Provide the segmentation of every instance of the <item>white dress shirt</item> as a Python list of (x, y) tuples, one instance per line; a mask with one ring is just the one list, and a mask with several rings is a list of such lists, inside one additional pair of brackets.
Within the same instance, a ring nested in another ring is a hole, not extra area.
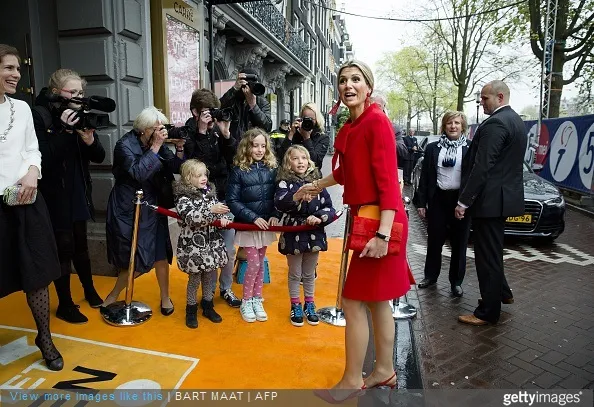
[[(13, 126), (6, 135), (6, 142), (0, 142), (0, 196), (2, 195), (5, 188), (14, 184), (24, 176), (28, 171), (30, 166), (38, 167), (41, 179), (41, 154), (39, 150), (37, 137), (35, 131), (31, 110), (26, 102), (11, 98), (14, 105), (14, 119)], [(4, 98), (4, 103), (0, 103), (0, 133), (4, 133), (9, 126), (11, 114), (9, 101)]]
[(462, 151), (463, 146), (458, 146), (456, 154), (456, 164), (452, 167), (444, 167), (442, 163), (447, 151), (447, 148), (441, 148), (438, 156), (437, 169), (437, 181), (438, 187), (442, 190), (456, 190), (460, 189), (461, 179)]

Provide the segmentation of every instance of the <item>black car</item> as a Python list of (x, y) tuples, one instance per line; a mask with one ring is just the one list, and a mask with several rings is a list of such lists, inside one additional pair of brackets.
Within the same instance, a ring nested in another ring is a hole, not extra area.
[[(563, 196), (554, 184), (538, 176), (524, 162), (524, 185), (525, 215), (506, 219), (505, 230), (506, 235), (533, 237), (554, 241), (565, 229), (565, 202)], [(412, 196), (414, 197), (419, 184), (423, 159), (422, 155), (416, 163), (411, 178), (413, 191)], [(439, 136), (429, 136), (418, 144), (422, 154), (429, 143), (439, 140)]]
[(430, 136), (423, 137), (418, 141), (419, 151), (415, 153), (416, 157), (416, 163), (413, 169), (411, 176), (411, 180), (413, 191), (413, 198), (418, 188), (422, 166), (423, 157), (424, 151), (429, 143), (439, 141), (440, 136), (434, 135), (428, 135)]

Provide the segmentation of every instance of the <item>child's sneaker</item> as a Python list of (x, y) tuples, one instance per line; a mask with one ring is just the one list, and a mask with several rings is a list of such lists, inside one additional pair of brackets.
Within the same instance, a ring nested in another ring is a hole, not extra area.
[(314, 302), (305, 302), (303, 309), (303, 311), (307, 320), (307, 322), (311, 325), (318, 325), (319, 323), (319, 318), (316, 311), (315, 304)]
[(291, 324), (299, 327), (304, 325), (303, 319), (303, 315), (302, 304), (300, 303), (292, 303), (291, 305), (290, 318)]
[(240, 309), (240, 313), (244, 321), (251, 323), (256, 321), (256, 314), (254, 313), (253, 304), (253, 298), (249, 299), (244, 299), (241, 304)]
[(241, 300), (237, 298), (231, 289), (228, 289), (228, 290), (221, 292), (220, 295), (230, 307), (237, 308), (239, 308), (241, 304)]
[(262, 322), (267, 321), (267, 313), (266, 313), (262, 304), (263, 300), (259, 297), (253, 297), (252, 300), (253, 311), (255, 314), (256, 320)]

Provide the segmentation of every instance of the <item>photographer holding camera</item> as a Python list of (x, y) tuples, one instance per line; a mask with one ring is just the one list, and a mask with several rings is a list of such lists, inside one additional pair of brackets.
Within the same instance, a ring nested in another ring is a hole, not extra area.
[(324, 119), (315, 103), (311, 102), (302, 106), (300, 117), (295, 119), (288, 134), (281, 144), (279, 154), (281, 160), (290, 146), (294, 144), (302, 144), (308, 151), (312, 160), (315, 164), (317, 168), (321, 171), (324, 157), (327, 153), (330, 141), (329, 136), (323, 133), (324, 125)]
[[(91, 190), (92, 185), (89, 170), (89, 162), (100, 163), (105, 159), (105, 153), (94, 128), (80, 128), (79, 122), (85, 118), (79, 114), (83, 106), (79, 101), (84, 97), (84, 87), (86, 83), (77, 72), (69, 69), (59, 69), (50, 76), (49, 86), (42, 89), (32, 110), (35, 129), (42, 158), (42, 177), (39, 182), (39, 188), (45, 199), (49, 212), (58, 249), (58, 253), (61, 266), (61, 277), (54, 281), (59, 301), (56, 316), (64, 321), (77, 324), (85, 323), (89, 320), (79, 310), (79, 306), (73, 303), (70, 285), (71, 263), (73, 264), (84, 290), (84, 294), (91, 307), (99, 307), (103, 301), (94, 288), (91, 271), (91, 265), (87, 243), (87, 221), (95, 218)], [(73, 97), (78, 102), (70, 102)]]
[[(193, 117), (187, 120), (184, 126), (171, 128), (169, 132), (169, 139), (185, 139), (185, 144), (183, 150), (177, 149), (179, 159), (197, 159), (205, 164), (209, 174), (209, 179), (214, 183), (218, 200), (224, 204), (230, 165), (231, 167), (238, 143), (230, 131), (232, 108), (220, 109), (220, 102), (215, 94), (207, 89), (194, 90), (191, 98), (190, 106)], [(239, 307), (242, 303), (231, 290), (234, 261), (230, 261), (221, 269), (219, 282), (220, 296), (232, 307)], [(224, 238), (227, 252), (230, 259), (235, 259), (234, 234), (234, 229), (222, 229), (221, 233)], [(213, 282), (212, 286), (216, 287), (217, 273), (212, 273)], [(182, 152), (184, 157), (179, 157)]]
[(266, 99), (262, 96), (265, 92), (265, 88), (258, 80), (257, 71), (252, 68), (243, 68), (238, 74), (235, 85), (220, 98), (221, 108), (232, 108), (230, 132), (237, 141), (241, 140), (243, 134), (252, 127), (259, 127), (269, 133), (272, 129), (272, 125), (270, 105)]

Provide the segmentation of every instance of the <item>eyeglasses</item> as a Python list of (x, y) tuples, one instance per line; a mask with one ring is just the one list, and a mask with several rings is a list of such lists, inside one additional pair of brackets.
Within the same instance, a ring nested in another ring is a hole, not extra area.
[(75, 98), (78, 97), (84, 97), (84, 92), (83, 90), (77, 91), (79, 90), (75, 90), (61, 89), (61, 91), (68, 93), (73, 97)]

